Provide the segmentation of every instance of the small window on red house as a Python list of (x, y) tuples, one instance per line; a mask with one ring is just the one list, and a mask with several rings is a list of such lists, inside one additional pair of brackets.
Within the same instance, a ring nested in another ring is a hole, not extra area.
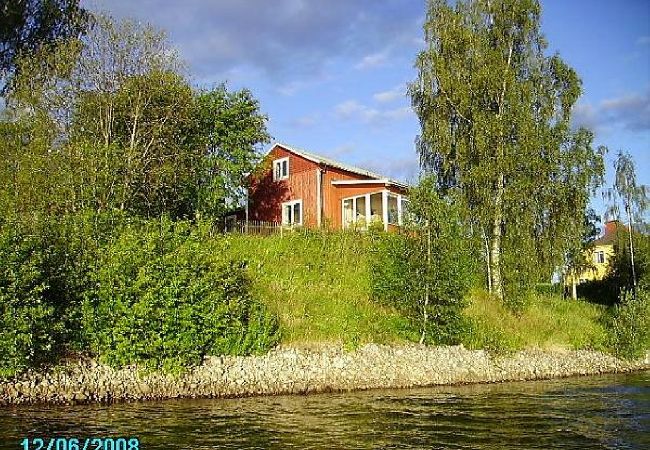
[(296, 200), (294, 201), (286, 202), (282, 203), (282, 221), (283, 225), (302, 225), (302, 200)]
[(289, 157), (278, 159), (273, 161), (273, 177), (274, 181), (284, 180), (289, 178)]

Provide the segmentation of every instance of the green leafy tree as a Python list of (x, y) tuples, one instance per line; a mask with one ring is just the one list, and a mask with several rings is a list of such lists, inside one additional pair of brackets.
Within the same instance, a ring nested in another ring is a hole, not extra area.
[[(163, 32), (130, 21), (114, 22), (110, 17), (93, 17), (94, 26), (82, 40), (69, 40), (52, 51), (43, 50), (21, 60), (21, 71), (9, 100), (12, 122), (30, 124), (45, 132), (48, 138), (39, 148), (52, 157), (48, 164), (56, 172), (60, 195), (56, 196), (58, 209), (69, 213), (88, 208), (100, 213), (114, 208), (151, 218), (166, 212), (174, 217), (191, 217), (198, 213), (213, 215), (219, 214), (238, 201), (245, 177), (257, 161), (259, 145), (269, 141), (266, 125), (267, 118), (259, 111), (259, 103), (247, 89), (229, 93), (224, 85), (209, 91), (195, 91), (183, 75), (182, 65), (168, 46)], [(28, 139), (13, 139), (15, 145), (6, 147), (8, 152), (27, 160), (41, 157)], [(27, 168), (30, 164), (14, 165), (12, 170)], [(23, 170), (24, 178), (29, 180), (30, 174)]]
[(430, 0), (424, 27), (426, 47), (418, 56), (415, 63), (419, 76), (408, 88), (421, 125), (421, 133), (416, 141), (422, 167), (437, 174), (438, 188), (442, 193), (458, 191), (466, 204), (475, 229), (483, 235), (489, 289), (499, 297), (504, 298), (504, 286), (513, 293), (539, 279), (549, 279), (554, 270), (563, 265), (568, 248), (579, 243), (583, 227), (582, 221), (591, 192), (600, 182), (603, 169), (602, 154), (593, 150), (593, 134), (583, 128), (572, 133), (570, 125), (571, 109), (582, 92), (577, 73), (557, 55), (548, 57), (544, 53), (547, 45), (540, 31), (540, 4), (534, 0), (460, 0), (451, 5), (442, 0)]
[(241, 200), (247, 177), (254, 169), (259, 159), (259, 145), (269, 142), (270, 136), (266, 129), (267, 117), (261, 113), (259, 103), (247, 89), (229, 92), (224, 84), (211, 90), (199, 92), (196, 97), (195, 120), (196, 147), (202, 152), (196, 183), (196, 209), (200, 214), (215, 216), (234, 206)]
[(631, 272), (632, 262), (632, 256), (629, 243), (630, 242), (629, 229), (619, 228), (614, 245), (614, 257), (610, 264), (609, 270), (602, 282), (610, 286), (610, 292), (617, 297), (621, 290), (633, 292), (635, 288), (646, 289), (650, 287), (650, 236), (645, 234), (634, 232), (633, 242), (634, 246), (634, 263), (635, 271)]
[(589, 208), (584, 217), (584, 229), (580, 245), (570, 247), (567, 252), (566, 263), (566, 274), (571, 279), (572, 298), (577, 300), (577, 279), (580, 273), (586, 270), (592, 269), (594, 266), (590, 256), (589, 250), (593, 247), (593, 243), (597, 238), (599, 234), (599, 230), (596, 224), (600, 221), (598, 216), (593, 209)]
[(633, 292), (636, 292), (637, 286), (637, 278), (635, 261), (634, 230), (635, 221), (643, 217), (648, 205), (647, 187), (644, 185), (638, 185), (636, 178), (636, 173), (634, 161), (629, 153), (619, 152), (616, 160), (614, 164), (615, 172), (614, 186), (605, 192), (605, 197), (612, 203), (607, 212), (618, 219), (621, 214), (620, 207), (621, 205), (628, 221), (629, 228), (627, 232), (629, 256), (629, 265), (631, 274), (632, 288)]
[(459, 343), (465, 330), (465, 323), (462, 311), (466, 304), (465, 297), (472, 283), (474, 271), (471, 239), (459, 208), (456, 204), (437, 195), (434, 177), (424, 177), (418, 186), (409, 192), (409, 213), (414, 220), (400, 233), (380, 233), (373, 236), (373, 255), (371, 262), (372, 292), (376, 300), (405, 312), (421, 330), (421, 342), (452, 344)]
[[(22, 55), (31, 54), (39, 50), (44, 45), (51, 46), (70, 38), (76, 38), (85, 31), (88, 17), (86, 11), (79, 6), (79, 0), (6, 0), (0, 7), (0, 82), (8, 80), (19, 68), (17, 61)], [(2, 91), (6, 90), (7, 85), (2, 85)]]

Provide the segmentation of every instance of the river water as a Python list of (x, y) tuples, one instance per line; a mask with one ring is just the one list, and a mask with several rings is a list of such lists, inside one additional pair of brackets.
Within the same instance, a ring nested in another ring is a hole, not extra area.
[(41, 437), (47, 439), (54, 436), (75, 437), (137, 437), (140, 441), (139, 449), (237, 449), (241, 448), (306, 449), (359, 449), (374, 448), (397, 449), (462, 448), (487, 449), (515, 448), (520, 449), (587, 449), (591, 448), (650, 449), (650, 371), (633, 374), (575, 378), (549, 381), (460, 386), (402, 390), (382, 390), (350, 393), (227, 399), (170, 400), (166, 401), (60, 407), (42, 406), (0, 407), (0, 449), (23, 449), (22, 439)]

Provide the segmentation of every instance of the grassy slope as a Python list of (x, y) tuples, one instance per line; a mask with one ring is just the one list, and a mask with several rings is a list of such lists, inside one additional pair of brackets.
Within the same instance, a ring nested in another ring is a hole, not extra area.
[(407, 340), (412, 332), (409, 322), (397, 312), (377, 305), (369, 299), (369, 283), (366, 242), (353, 233), (290, 233), (283, 236), (266, 237), (233, 235), (228, 237), (230, 251), (247, 259), (254, 279), (256, 293), (280, 316), (283, 343), (310, 344), (320, 342), (338, 342), (348, 345), (370, 342), (387, 343)]
[[(230, 252), (247, 259), (254, 279), (256, 294), (280, 315), (283, 343), (309, 345), (320, 342), (339, 342), (350, 345), (368, 342), (387, 343), (418, 339), (418, 333), (398, 312), (384, 308), (371, 301), (367, 257), (366, 241), (354, 233), (295, 233), (268, 237), (233, 235), (228, 238)], [(471, 293), (466, 313), (474, 324), (465, 344), (471, 347), (504, 350), (529, 347), (552, 348), (603, 348), (607, 334), (600, 318), (607, 312), (604, 307), (580, 301), (567, 301), (555, 298), (539, 298), (532, 300), (526, 310), (518, 317), (481, 291), (477, 290)]]
[(539, 297), (531, 299), (526, 309), (517, 316), (499, 302), (482, 291), (474, 290), (470, 296), (470, 302), (464, 313), (474, 321), (473, 332), (469, 335), (467, 344), (474, 348), (488, 348), (502, 350), (510, 350), (534, 347), (543, 348), (604, 349), (607, 341), (607, 332), (602, 320), (607, 313), (606, 307), (581, 301), (567, 300), (556, 297)]

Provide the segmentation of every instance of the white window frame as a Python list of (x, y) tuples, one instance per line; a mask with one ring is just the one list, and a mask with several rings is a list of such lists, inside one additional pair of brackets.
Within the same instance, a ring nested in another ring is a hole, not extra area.
[[(345, 216), (345, 211), (344, 206), (346, 200), (352, 200), (352, 214), (353, 220), (348, 226), (350, 227), (357, 223), (357, 216), (361, 213), (365, 217), (366, 223), (364, 229), (366, 229), (369, 223), (370, 217), (371, 208), (370, 201), (370, 195), (380, 193), (383, 191), (379, 191), (371, 193), (364, 194), (343, 198), (341, 200), (341, 208), (342, 228), (346, 229)], [(363, 198), (365, 199), (365, 207), (363, 212), (357, 211), (357, 204), (356, 199)]]
[(593, 261), (597, 264), (604, 264), (606, 261), (605, 252), (603, 251), (597, 251), (594, 253), (595, 259), (594, 257), (595, 261)]
[[(405, 224), (405, 214), (407, 213), (408, 209), (408, 205), (410, 202), (409, 198), (407, 196), (399, 194), (398, 197), (398, 209), (399, 225), (402, 226)], [(407, 209), (407, 211), (404, 211), (404, 203), (406, 203)]]
[[(386, 223), (389, 225), (393, 225), (398, 226), (402, 225), (401, 208), (401, 195), (393, 193), (389, 191), (386, 191)], [(397, 222), (391, 222), (389, 218), (388, 209), (388, 198), (391, 197), (395, 199), (397, 208), (396, 209), (397, 218)]]
[[(281, 203), (281, 209), (282, 225), (287, 226), (302, 226), (303, 222), (304, 212), (303, 207), (303, 203), (302, 199), (297, 199), (299, 200), (294, 200)], [(299, 205), (300, 217), (300, 222), (293, 222), (293, 215), (294, 207), (297, 203)], [(291, 216), (289, 220), (285, 221), (285, 209), (288, 205), (291, 209)]]
[[(402, 199), (408, 201), (407, 197), (392, 192), (384, 189), (384, 190), (375, 191), (370, 193), (347, 197), (341, 199), (341, 208), (342, 228), (345, 229), (354, 225), (357, 221), (358, 212), (356, 199), (358, 198), (365, 197), (365, 210), (363, 214), (366, 218), (366, 226), (361, 229), (366, 229), (369, 224), (371, 213), (370, 196), (378, 194), (382, 194), (382, 220), (385, 231), (388, 229), (388, 197), (393, 195), (397, 200), (398, 223), (390, 223), (390, 225), (403, 226), (404, 220), (403, 222), (401, 203)], [(346, 224), (345, 217), (345, 202), (348, 200), (352, 201), (352, 212), (353, 220), (350, 224)]]
[[(289, 157), (283, 157), (285, 158), (280, 158), (273, 161), (273, 180), (276, 181), (286, 180), (289, 178), (290, 170), (290, 164)], [(283, 172), (283, 163), (286, 162), (286, 176)], [(279, 177), (276, 169), (279, 165)]]

